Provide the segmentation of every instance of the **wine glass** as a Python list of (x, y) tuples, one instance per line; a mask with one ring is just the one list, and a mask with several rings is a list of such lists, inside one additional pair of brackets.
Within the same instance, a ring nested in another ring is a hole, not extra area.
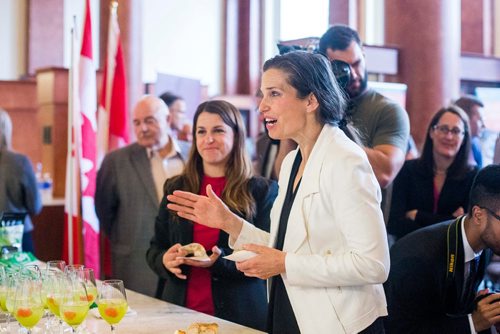
[(19, 272), (15, 271), (11, 271), (7, 273), (6, 282), (7, 287), (6, 291), (5, 308), (7, 310), (8, 314), (7, 322), (6, 326), (7, 328), (7, 332), (9, 332), (10, 322), (11, 316), (15, 315), (14, 314), (14, 303), (16, 295), (16, 291), (18, 284), (20, 281), (20, 276)]
[(59, 301), (60, 297), (58, 293), (59, 289), (58, 288), (59, 284), (58, 280), (63, 278), (65, 274), (61, 270), (59, 266), (47, 266), (46, 270), (42, 274), (42, 284), (41, 297), (44, 304), (45, 314), (47, 320), (45, 324), (46, 326), (46, 333), (50, 333), (52, 330), (52, 328), (56, 328), (58, 324), (61, 325), (63, 322), (58, 319), (59, 313)]
[[(51, 313), (57, 317), (58, 319), (57, 323), (60, 330), (62, 330), (63, 326), (63, 322), (61, 318), (60, 310), (60, 306), (62, 297), (64, 291), (65, 281), (66, 275), (57, 269), (58, 270), (47, 270), (45, 274), (42, 291), (46, 296), (46, 304)], [(53, 323), (49, 320), (48, 327), (54, 327)]]
[(76, 271), (77, 278), (81, 280), (81, 281), (84, 285), (86, 289), (88, 303), (90, 307), (95, 301), (97, 297), (97, 287), (94, 272), (92, 268), (83, 268), (83, 269)]
[[(95, 301), (97, 297), (97, 287), (94, 272), (92, 268), (84, 268), (71, 272), (73, 273), (68, 273), (68, 276), (80, 281), (84, 286), (86, 290), (86, 294), (81, 294), (80, 299), (88, 302), (89, 309)], [(86, 327), (84, 323), (79, 327), (81, 331), (86, 332)]]
[(111, 327), (111, 332), (115, 334), (115, 325), (121, 321), (127, 311), (128, 305), (124, 285), (122, 280), (104, 280), (99, 290), (97, 303), (98, 305), (98, 310), (101, 316)]
[(72, 332), (76, 333), (77, 329), (86, 318), (89, 308), (88, 299), (86, 286), (82, 280), (75, 276), (68, 276), (65, 280), (60, 307), (60, 317), (72, 328)]
[(67, 274), (71, 274), (75, 272), (76, 271), (84, 269), (84, 265), (82, 264), (69, 264), (65, 266), (64, 272)]
[(62, 260), (51, 260), (53, 261), (48, 261), (46, 264), (46, 270), (54, 270), (58, 271), (65, 272), (66, 263)]
[(41, 298), (41, 282), (38, 280), (25, 277), (22, 277), (18, 283), (15, 294), (13, 312), (15, 318), (23, 327), (27, 329), (27, 333), (31, 334), (34, 326), (39, 322), (43, 315), (44, 309)]
[(34, 264), (30, 264), (32, 265), (24, 265), (19, 271), (21, 277), (29, 279), (34, 281), (41, 282), (42, 273), (38, 265)]

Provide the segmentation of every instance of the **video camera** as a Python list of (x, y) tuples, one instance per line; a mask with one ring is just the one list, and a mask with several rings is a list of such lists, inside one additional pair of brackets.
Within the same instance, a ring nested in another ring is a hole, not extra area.
[[(351, 74), (351, 69), (349, 64), (343, 61), (339, 60), (331, 60), (332, 69), (333, 73), (340, 87), (345, 90), (349, 86), (350, 82)], [(310, 44), (306, 46), (297, 45), (293, 45), (277, 44), (280, 56), (281, 55), (294, 51), (304, 51), (314, 53), (320, 53), (317, 46), (318, 45)]]

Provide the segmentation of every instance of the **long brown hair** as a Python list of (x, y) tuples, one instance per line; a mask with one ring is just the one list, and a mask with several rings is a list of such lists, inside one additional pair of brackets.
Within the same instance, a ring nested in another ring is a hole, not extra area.
[(249, 219), (254, 216), (256, 211), (255, 200), (252, 196), (249, 190), (248, 183), (253, 175), (253, 172), (249, 156), (246, 150), (245, 144), (246, 132), (242, 117), (238, 109), (230, 103), (222, 100), (212, 100), (200, 104), (195, 112), (192, 132), (193, 138), (193, 142), (185, 168), (181, 176), (188, 191), (196, 193), (200, 191), (201, 179), (204, 174), (202, 158), (197, 149), (196, 144), (196, 132), (198, 117), (203, 112), (219, 115), (225, 124), (232, 128), (234, 135), (234, 141), (225, 170), (226, 185), (221, 197), (225, 204), (234, 211)]

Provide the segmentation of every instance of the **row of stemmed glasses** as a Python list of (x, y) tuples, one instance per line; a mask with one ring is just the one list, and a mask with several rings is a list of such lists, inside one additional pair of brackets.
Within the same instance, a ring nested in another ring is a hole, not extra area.
[[(111, 332), (115, 333), (115, 325), (119, 323), (126, 313), (128, 306), (123, 281), (119, 280), (107, 280), (103, 281), (98, 292), (93, 270), (82, 265), (71, 265), (63, 266), (61, 263), (57, 264), (48, 262), (48, 265), (59, 269), (50, 271), (60, 272), (57, 274), (51, 274), (52, 280), (52, 289), (48, 289), (55, 298), (48, 299), (49, 309), (72, 328), (75, 333), (84, 320), (91, 305), (97, 301), (98, 306), (98, 310), (101, 316), (111, 327)], [(51, 303), (58, 307), (50, 307)], [(63, 270), (65, 274), (62, 275)]]
[[(30, 333), (43, 316), (45, 307), (59, 319), (54, 326), (54, 322), (49, 318), (45, 332), (53, 332), (54, 327), (60, 334), (64, 332), (63, 321), (71, 327), (73, 333), (76, 333), (86, 317), (90, 306), (97, 300), (98, 310), (102, 318), (111, 325), (111, 332), (115, 332), (115, 325), (121, 321), (128, 308), (123, 282), (119, 280), (111, 280), (103, 281), (98, 293), (93, 270), (79, 265), (66, 266), (63, 261), (49, 261), (45, 270), (41, 271), (37, 265), (28, 265), (17, 271), (7, 270), (0, 266), (0, 308), (7, 313), (10, 319), (11, 315)], [(9, 322), (8, 320), (4, 328), (0, 328), (1, 332), (10, 332)]]

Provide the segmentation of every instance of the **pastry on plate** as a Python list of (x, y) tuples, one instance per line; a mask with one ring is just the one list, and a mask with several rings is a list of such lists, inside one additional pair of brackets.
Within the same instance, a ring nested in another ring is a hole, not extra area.
[(217, 334), (218, 332), (218, 324), (216, 323), (194, 323), (189, 326), (189, 327), (186, 334)]
[(197, 243), (190, 243), (190, 244), (182, 246), (181, 248), (187, 251), (187, 257), (191, 256), (196, 257), (207, 257), (207, 254), (205, 249), (201, 244)]

